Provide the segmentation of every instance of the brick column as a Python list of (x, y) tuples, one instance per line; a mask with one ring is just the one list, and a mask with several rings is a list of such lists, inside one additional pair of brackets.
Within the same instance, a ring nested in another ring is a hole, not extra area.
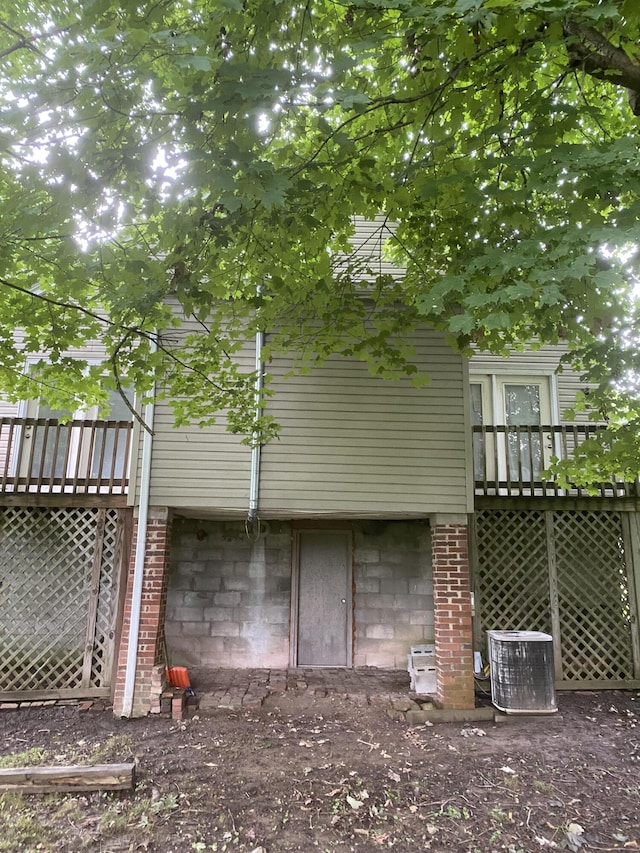
[[(164, 635), (171, 522), (169, 509), (161, 507), (150, 507), (148, 517), (137, 653), (137, 659), (132, 716), (137, 717), (158, 711), (164, 675)], [(133, 533), (125, 600), (123, 622), (117, 660), (114, 697), (114, 715), (122, 716), (131, 620), (135, 557), (138, 523), (136, 519)]]
[(475, 707), (473, 668), (473, 647), (469, 557), (466, 516), (437, 515), (431, 519), (435, 649), (437, 672), (437, 698), (443, 708), (456, 709), (469, 709)]

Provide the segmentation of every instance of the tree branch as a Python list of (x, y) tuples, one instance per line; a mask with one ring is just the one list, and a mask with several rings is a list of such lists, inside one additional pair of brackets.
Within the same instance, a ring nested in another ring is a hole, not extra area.
[[(0, 277), (0, 284), (31, 297), (42, 301), (48, 305), (77, 311), (88, 317), (113, 328), (120, 328), (123, 332), (123, 336), (110, 360), (114, 369), (114, 376), (118, 389), (122, 393), (119, 377), (116, 367), (116, 361), (120, 350), (127, 340), (136, 335), (156, 343), (158, 350), (166, 355), (174, 365), (198, 376), (209, 386), (222, 394), (227, 394), (232, 397), (237, 390), (232, 386), (225, 386), (215, 381), (202, 370), (180, 358), (172, 348), (164, 343), (160, 334), (147, 331), (138, 326), (124, 326), (79, 305), (58, 300), (40, 293), (36, 293)], [(228, 358), (228, 354), (223, 348), (223, 351)], [(137, 420), (140, 416), (136, 415)]]
[[(74, 303), (57, 300), (42, 293), (38, 293), (11, 282), (0, 276), (0, 284), (35, 299), (60, 308), (74, 310), (107, 326), (116, 327), (121, 324), (111, 321), (107, 316), (102, 316), (92, 311)], [(129, 331), (136, 332), (149, 338), (154, 337), (136, 327), (125, 327), (125, 331)]]
[(9, 32), (17, 38), (16, 42), (0, 52), (0, 59), (18, 50), (26, 48), (33, 51), (43, 58), (47, 56), (34, 45), (36, 41), (58, 35), (69, 30), (70, 27), (59, 28), (49, 32), (27, 36), (22, 34), (9, 25), (6, 21), (0, 19), (0, 26)]
[(640, 65), (631, 60), (624, 50), (612, 44), (608, 39), (595, 29), (572, 18), (567, 18), (564, 22), (564, 32), (568, 39), (567, 47), (571, 64), (579, 67), (587, 74), (597, 79), (625, 87), (629, 90), (629, 100), (634, 115), (640, 115)]

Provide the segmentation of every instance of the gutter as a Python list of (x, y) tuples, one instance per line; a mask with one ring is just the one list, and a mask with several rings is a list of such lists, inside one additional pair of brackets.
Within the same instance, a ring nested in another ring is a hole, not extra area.
[[(140, 498), (138, 510), (138, 522), (134, 566), (133, 583), (124, 693), (121, 717), (129, 719), (132, 715), (137, 663), (143, 581), (149, 508), (152, 448), (153, 444), (153, 431), (155, 408), (155, 384), (154, 382), (151, 401), (144, 406), (143, 423), (144, 428), (140, 483)], [(156, 350), (154, 344), (152, 352)]]

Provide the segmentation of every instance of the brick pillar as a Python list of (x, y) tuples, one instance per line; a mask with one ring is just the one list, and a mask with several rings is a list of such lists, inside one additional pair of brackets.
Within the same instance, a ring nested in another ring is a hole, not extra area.
[(449, 516), (443, 515), (432, 518), (432, 553), (435, 649), (437, 672), (437, 698), (443, 708), (456, 709), (469, 709), (475, 706), (474, 688), (472, 619), (467, 528), (465, 516)]
[[(137, 653), (137, 659), (132, 716), (137, 717), (158, 711), (164, 672), (164, 636), (171, 520), (168, 508), (150, 507), (148, 518)], [(118, 653), (114, 697), (114, 715), (121, 716), (124, 710), (123, 706), (130, 632), (135, 558), (138, 524), (137, 519), (134, 527), (126, 590), (122, 630)]]

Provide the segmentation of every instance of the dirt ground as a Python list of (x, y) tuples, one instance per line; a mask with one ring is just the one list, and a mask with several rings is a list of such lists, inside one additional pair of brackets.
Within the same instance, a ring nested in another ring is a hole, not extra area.
[(463, 851), (523, 853), (548, 850), (601, 851), (640, 849), (640, 692), (603, 692), (560, 694), (558, 716), (543, 718), (514, 718), (498, 724), (439, 724), (414, 728), (389, 716), (384, 706), (356, 703), (340, 696), (272, 695), (259, 710), (201, 710), (180, 724), (163, 717), (121, 722), (108, 711), (81, 711), (75, 706), (0, 711), (0, 765), (95, 763), (136, 759), (138, 767), (135, 792), (25, 796), (13, 793), (0, 794), (0, 851), (77, 851), (179, 853), (187, 851), (331, 851)]

